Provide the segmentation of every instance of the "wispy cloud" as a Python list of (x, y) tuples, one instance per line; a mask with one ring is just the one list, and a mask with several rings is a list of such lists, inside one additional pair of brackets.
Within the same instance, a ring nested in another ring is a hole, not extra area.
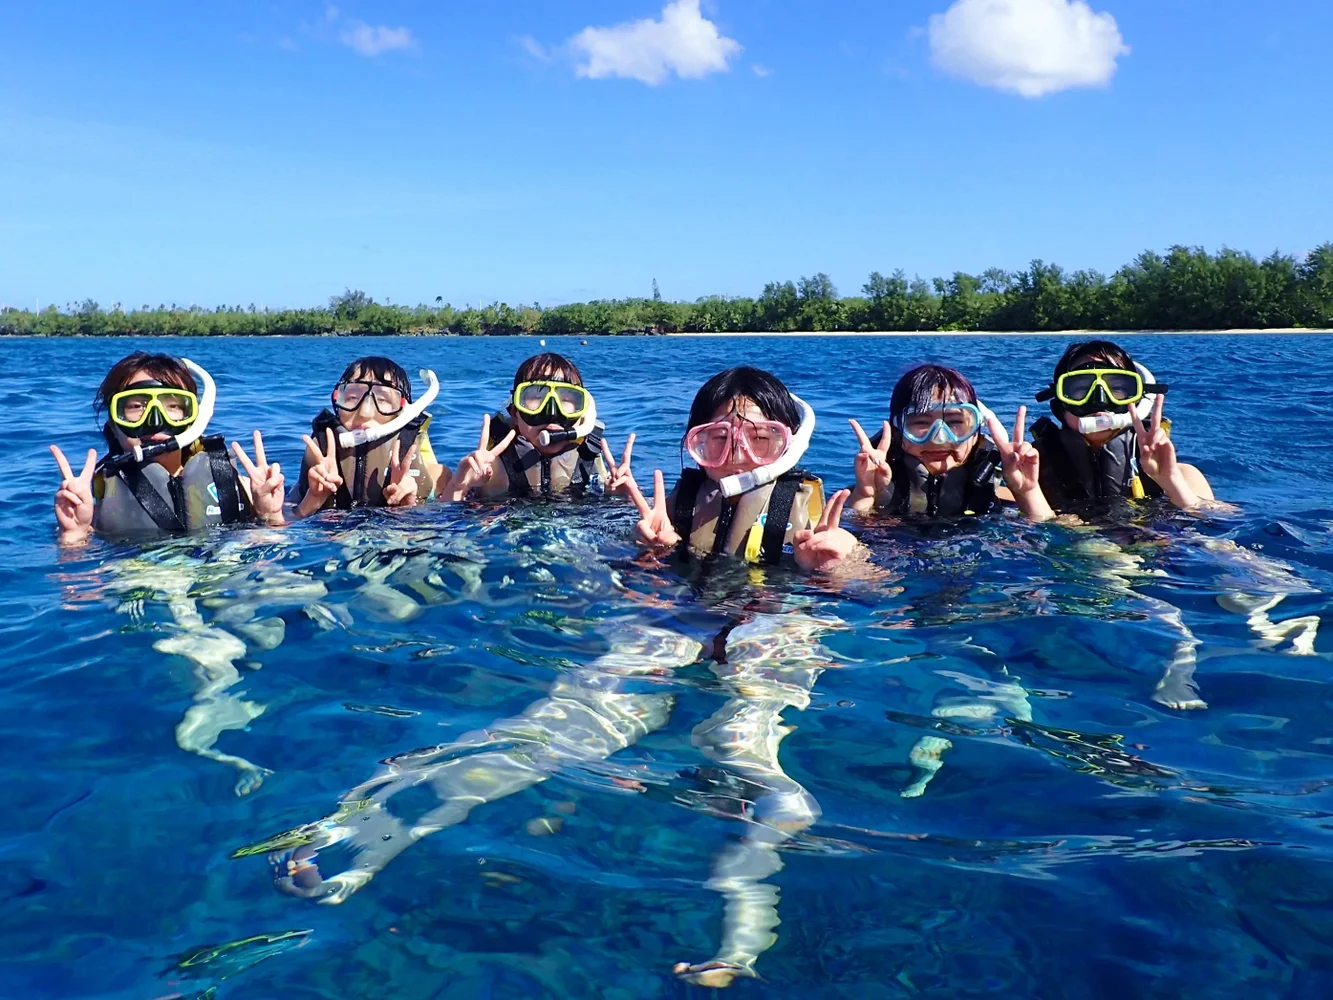
[(1085, 0), (956, 0), (944, 13), (931, 16), (928, 30), (933, 63), (941, 70), (980, 85), (1034, 98), (1071, 88), (1107, 86), (1116, 70), (1116, 59), (1129, 53), (1112, 14), (1094, 12)]
[(698, 78), (730, 69), (729, 61), (742, 51), (739, 43), (722, 35), (715, 24), (701, 15), (700, 0), (672, 0), (662, 10), (660, 20), (647, 18), (606, 27), (587, 27), (569, 40), (568, 47), (577, 60), (574, 72), (579, 76), (592, 79), (616, 77), (638, 80), (649, 85), (660, 85), (673, 73), (682, 78)]
[(390, 27), (383, 25), (372, 26), (360, 21), (353, 21), (339, 33), (340, 41), (351, 48), (362, 56), (371, 57), (377, 56), (389, 51), (415, 48), (417, 44), (410, 29), (405, 27)]
[(752, 72), (757, 76), (761, 78), (766, 78), (772, 75), (773, 71), (759, 64), (753, 64), (751, 67)]
[(531, 35), (523, 35), (515, 39), (516, 43), (531, 57), (541, 62), (546, 63), (552, 61), (554, 55)]

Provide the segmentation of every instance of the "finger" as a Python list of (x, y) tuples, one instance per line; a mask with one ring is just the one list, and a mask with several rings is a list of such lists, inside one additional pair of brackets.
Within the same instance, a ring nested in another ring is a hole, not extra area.
[(283, 479), (280, 463), (274, 463), (268, 466), (268, 477), (270, 482), (280, 486)]
[(251, 462), (239, 442), (232, 442), (232, 449), (234, 453), (251, 479), (256, 480), (261, 478), (256, 468)]
[(400, 439), (395, 438), (391, 448), (390, 459), (390, 463), (395, 473), (401, 472)]
[(887, 454), (891, 444), (893, 436), (891, 423), (886, 419), (882, 425), (882, 433), (880, 443), (880, 450)]
[(507, 449), (517, 436), (517, 431), (512, 428), (496, 447), (488, 452), (489, 457), (493, 458), (497, 457)]
[(1003, 426), (993, 414), (987, 414), (986, 421), (987, 427), (994, 442), (1003, 456), (1011, 452), (1011, 441)]
[(1016, 414), (1013, 434), (1011, 441), (1016, 444), (1024, 442), (1026, 434), (1026, 424), (1027, 410), (1026, 405), (1020, 405)]
[(62, 488), (57, 491), (56, 498), (58, 502), (62, 501), (76, 508), (83, 505), (86, 501), (81, 495), (67, 488)]
[(821, 521), (821, 527), (827, 529), (839, 525), (844, 506), (850, 495), (850, 490), (844, 489), (833, 494), (826, 506)]
[(871, 441), (857, 420), (853, 419), (849, 419), (849, 423), (857, 438), (862, 451), (868, 454), (874, 450)]
[(666, 493), (664, 482), (664, 476), (661, 470), (659, 469), (654, 471), (654, 510), (665, 513)]
[(608, 469), (614, 474), (617, 472), (617, 466), (613, 454), (609, 445), (605, 439), (601, 440), (601, 453)]
[(319, 465), (322, 461), (324, 456), (318, 445), (310, 435), (303, 434), (302, 439), (312, 460), (312, 464)]
[(1164, 405), (1164, 394), (1159, 392), (1156, 397), (1152, 412), (1152, 429), (1155, 435), (1161, 425)]
[(65, 456), (60, 448), (55, 445), (50, 445), (49, 448), (58, 466), (64, 480), (72, 480), (75, 478), (71, 468)]
[(336, 448), (337, 450), (336, 440), (333, 429), (330, 427), (326, 429), (326, 437), (327, 449), (323, 457), (331, 461), (336, 461)]
[(802, 529), (793, 535), (793, 541), (796, 546), (802, 546), (808, 543), (814, 536), (814, 531), (810, 529)]
[(631, 462), (633, 448), (637, 436), (633, 432), (629, 434), (623, 454), (622, 465), (628, 467)]
[(257, 429), (253, 431), (253, 439), (255, 455), (255, 462), (257, 466), (262, 468), (268, 464), (262, 438), (262, 433)]
[(407, 453), (403, 459), (403, 468), (404, 472), (409, 471), (419, 454), (419, 447), (415, 441), (409, 448)]
[(626, 482), (626, 488), (630, 499), (638, 511), (642, 519), (646, 521), (651, 519), (653, 514), (653, 509), (650, 505), (640, 489), (633, 481)]
[(490, 439), (490, 415), (488, 413), (483, 415), (479, 445), (479, 450), (487, 450)]
[(1136, 406), (1130, 405), (1129, 410), (1132, 425), (1135, 431), (1141, 446), (1146, 445), (1148, 436), (1137, 410)]
[(91, 484), (95, 474), (97, 459), (97, 451), (90, 448), (87, 453), (84, 467), (81, 472), (79, 478), (85, 485)]

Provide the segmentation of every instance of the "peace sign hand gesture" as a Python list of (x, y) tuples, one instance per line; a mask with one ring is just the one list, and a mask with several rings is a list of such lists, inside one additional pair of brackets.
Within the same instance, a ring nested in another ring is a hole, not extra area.
[(602, 454), (609, 476), (605, 489), (609, 493), (630, 496), (630, 486), (638, 487), (631, 470), (631, 457), (636, 435), (632, 432), (628, 437), (620, 464), (618, 466), (608, 443), (603, 439), (601, 443)]
[(1175, 448), (1166, 429), (1162, 427), (1162, 416), (1164, 404), (1164, 395), (1158, 392), (1150, 417), (1150, 423), (1146, 429), (1134, 405), (1129, 410), (1139, 446), (1139, 463), (1142, 471), (1160, 485), (1175, 506), (1186, 509), (1197, 506), (1202, 498), (1186, 476), (1178, 461)]
[(232, 442), (232, 450), (249, 477), (250, 496), (253, 509), (268, 523), (284, 523), (282, 514), (285, 482), (279, 463), (268, 464), (260, 431), (254, 430), (253, 435), (255, 461), (251, 462), (240, 442)]
[(516, 438), (517, 432), (513, 429), (493, 448), (489, 447), (490, 433), (490, 414), (483, 415), (479, 447), (461, 461), (455, 473), (450, 492), (450, 500), (462, 500), (472, 488), (490, 480), (494, 473), (494, 463)]
[(856, 487), (852, 505), (854, 510), (865, 512), (871, 510), (877, 497), (889, 487), (892, 479), (892, 471), (888, 461), (888, 455), (892, 441), (892, 430), (889, 421), (884, 421), (878, 449), (874, 446), (858, 421), (852, 419), (848, 421), (861, 446), (854, 461)]
[(986, 424), (996, 448), (1000, 454), (1005, 480), (1018, 506), (1029, 519), (1039, 521), (1050, 520), (1054, 515), (1040, 488), (1040, 456), (1035, 446), (1026, 440), (1026, 406), (1020, 406), (1016, 414), (1012, 439), (994, 414), (987, 411)]
[(332, 428), (326, 428), (326, 451), (321, 451), (319, 444), (309, 435), (302, 435), (310, 461), (307, 476), (307, 491), (297, 508), (298, 515), (304, 517), (322, 508), (324, 504), (343, 484), (337, 459), (335, 434)]
[(383, 495), (387, 506), (415, 506), (418, 501), (417, 493), (418, 481), (412, 474), (412, 466), (418, 452), (418, 445), (414, 442), (409, 448), (405, 456), (400, 458), (400, 439), (395, 439), (391, 451), (387, 482), (383, 489)]
[(798, 531), (793, 538), (795, 561), (805, 571), (821, 571), (830, 569), (841, 562), (856, 549), (858, 542), (855, 536), (840, 526), (840, 518), (845, 504), (852, 493), (845, 489), (837, 492), (829, 499), (817, 524), (813, 527)]
[(92, 486), (98, 453), (93, 449), (89, 449), (83, 469), (76, 477), (67, 459), (59, 447), (51, 445), (50, 450), (62, 475), (62, 482), (55, 495), (54, 506), (56, 519), (62, 534), (61, 541), (65, 544), (81, 544), (91, 531), (94, 511), (94, 499), (92, 493)]
[(650, 546), (675, 546), (682, 540), (671, 521), (667, 507), (667, 497), (662, 470), (654, 470), (654, 495), (651, 507), (633, 479), (625, 486), (631, 500), (639, 511), (641, 518), (635, 529), (636, 539)]

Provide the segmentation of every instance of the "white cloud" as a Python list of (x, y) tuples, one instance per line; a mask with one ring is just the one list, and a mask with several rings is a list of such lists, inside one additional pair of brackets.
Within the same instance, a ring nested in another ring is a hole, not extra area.
[(1034, 98), (1071, 88), (1106, 86), (1114, 74), (1118, 57), (1129, 53), (1112, 14), (1094, 12), (1085, 0), (957, 0), (942, 14), (933, 15), (928, 23), (932, 60), (939, 69), (977, 84)]
[(531, 57), (543, 63), (550, 62), (552, 57), (545, 47), (530, 35), (522, 35), (515, 40), (523, 50)]
[[(410, 29), (405, 27), (393, 28), (382, 25), (372, 26), (359, 21), (353, 21), (339, 36), (342, 43), (350, 47), (363, 56), (372, 57), (391, 50), (415, 48), (416, 43)], [(330, 8), (332, 16), (336, 17), (336, 8)]]
[(761, 78), (765, 78), (773, 74), (771, 70), (759, 64), (753, 64), (751, 68), (754, 74)]
[(739, 43), (720, 34), (715, 24), (701, 15), (700, 0), (672, 0), (663, 8), (660, 21), (648, 18), (607, 27), (588, 27), (570, 39), (569, 46), (581, 59), (575, 70), (579, 76), (595, 79), (621, 77), (639, 80), (650, 85), (661, 84), (673, 72), (683, 78), (699, 78), (729, 69), (729, 60), (742, 50)]

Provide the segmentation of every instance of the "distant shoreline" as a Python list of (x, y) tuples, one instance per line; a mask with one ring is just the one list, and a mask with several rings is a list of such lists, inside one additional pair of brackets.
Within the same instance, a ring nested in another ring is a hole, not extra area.
[(1204, 336), (1237, 335), (1314, 335), (1333, 334), (1333, 328), (1294, 328), (1202, 330), (1119, 330), (1115, 331), (1079, 329), (1055, 331), (797, 331), (771, 332), (758, 331), (748, 332), (684, 332), (661, 334), (668, 337), (832, 337), (839, 338), (872, 337), (1064, 337), (1072, 336), (1107, 337), (1173, 335)]
[(477, 340), (501, 338), (544, 339), (614, 339), (667, 337), (674, 338), (874, 338), (903, 337), (1085, 337), (1104, 338), (1134, 336), (1206, 336), (1323, 335), (1333, 334), (1333, 328), (1246, 328), (1211, 330), (1101, 330), (1079, 329), (1048, 331), (782, 331), (689, 332), (650, 333), (636, 332), (614, 333), (516, 333), (467, 335), (447, 332), (410, 331), (393, 334), (376, 334), (347, 331), (301, 334), (276, 333), (194, 334), (147, 332), (134, 334), (60, 334), (0, 333), (0, 341), (23, 339), (59, 340), (113, 339), (176, 339), (196, 341), (235, 339), (333, 339), (355, 337), (375, 339), (410, 338), (416, 339), (439, 338)]

